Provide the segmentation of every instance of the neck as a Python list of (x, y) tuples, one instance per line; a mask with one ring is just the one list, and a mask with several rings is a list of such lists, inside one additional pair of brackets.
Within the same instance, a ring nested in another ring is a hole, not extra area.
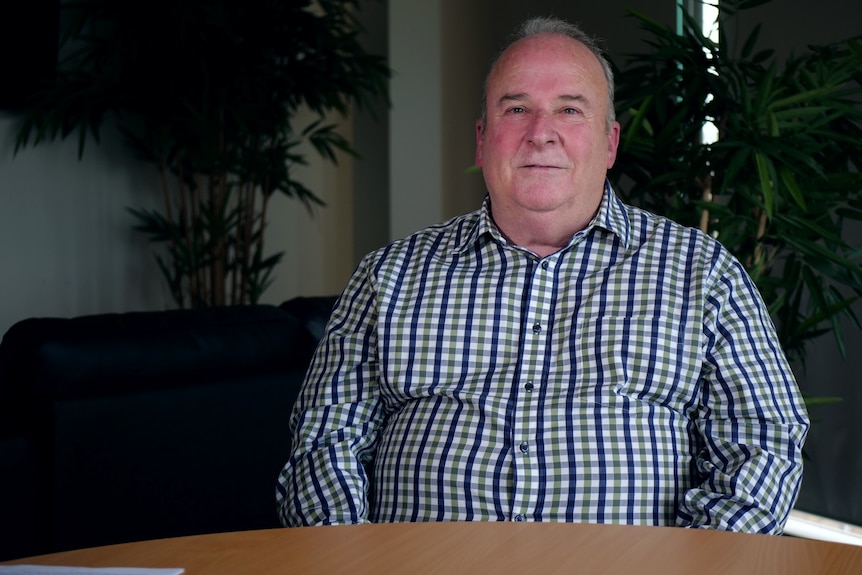
[(598, 206), (589, 211), (576, 214), (560, 214), (556, 212), (533, 212), (520, 209), (508, 211), (492, 204), (492, 219), (501, 233), (510, 243), (526, 249), (540, 257), (545, 257), (558, 251), (568, 245), (574, 235), (587, 227), (597, 211)]

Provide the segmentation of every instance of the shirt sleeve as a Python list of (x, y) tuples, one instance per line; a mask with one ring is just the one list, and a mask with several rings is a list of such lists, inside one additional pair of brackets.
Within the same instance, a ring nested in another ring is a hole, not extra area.
[(695, 426), (698, 437), (693, 461), (700, 484), (682, 494), (677, 516), (678, 526), (774, 534), (780, 534), (798, 494), (802, 476), (802, 447), (809, 425), (803, 399), (778, 340), (773, 323), (757, 289), (739, 262), (728, 255), (725, 264), (708, 290), (704, 315), (703, 340), (704, 361), (700, 385), (700, 402)]
[(293, 409), (289, 423), (293, 439), (292, 454), (278, 478), (276, 498), (280, 521), (286, 526), (368, 523), (369, 481), (364, 465), (373, 452), (382, 418), (377, 381), (375, 292), (366, 259), (357, 269), (335, 306), (324, 336), (315, 353), (301, 391)]

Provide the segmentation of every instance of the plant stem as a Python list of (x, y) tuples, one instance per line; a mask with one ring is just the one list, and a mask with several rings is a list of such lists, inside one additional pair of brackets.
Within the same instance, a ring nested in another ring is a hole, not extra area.
[[(697, 185), (702, 188), (702, 193), (701, 197), (702, 201), (711, 203), (713, 201), (713, 197), (711, 183), (712, 180), (710, 175), (707, 175), (704, 179), (698, 178), (696, 180)], [(708, 234), (709, 230), (710, 211), (703, 207), (700, 217), (699, 228), (703, 233)]]

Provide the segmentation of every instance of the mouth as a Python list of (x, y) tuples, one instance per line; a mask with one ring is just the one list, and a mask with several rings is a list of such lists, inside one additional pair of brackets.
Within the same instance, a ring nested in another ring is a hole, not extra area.
[(554, 165), (538, 164), (528, 164), (521, 167), (527, 169), (553, 170), (559, 170), (564, 169), (563, 167)]

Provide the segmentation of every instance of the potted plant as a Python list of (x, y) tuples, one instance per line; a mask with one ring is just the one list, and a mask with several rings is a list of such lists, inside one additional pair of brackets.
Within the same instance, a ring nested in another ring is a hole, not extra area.
[[(765, 298), (787, 356), (804, 364), (806, 343), (831, 330), (843, 352), (840, 317), (860, 325), (850, 306), (862, 291), (861, 251), (847, 240), (847, 222), (862, 220), (862, 119), (862, 47), (855, 39), (812, 48), (779, 64), (772, 51), (757, 48), (760, 25), (739, 45), (733, 45), (725, 32), (747, 7), (765, 3), (761, 0), (721, 0), (720, 41), (711, 41), (688, 13), (681, 33), (663, 26), (644, 15), (632, 12), (650, 36), (650, 51), (632, 56), (618, 83), (618, 113), (622, 120), (621, 144), (612, 179), (628, 200), (717, 237), (745, 266)], [(703, 129), (706, 124), (714, 124), (717, 138), (704, 138)]]
[[(144, 4), (101, 0), (77, 0), (61, 4), (64, 32), (56, 78), (23, 113), (16, 148), (77, 134), (81, 155), (88, 139), (97, 140), (106, 119), (113, 119), (133, 152), (157, 168), (164, 194), (163, 210), (132, 209), (139, 229), (165, 248), (155, 256), (178, 307), (255, 303), (269, 284), (282, 254), (268, 254), (264, 242), (268, 201), (277, 192), (296, 198), (308, 207), (322, 203), (314, 193), (295, 178), (294, 169), (308, 160), (297, 146), (307, 140), (325, 160), (334, 161), (338, 150), (354, 152), (327, 117), (333, 113), (344, 114), (376, 97), (385, 97), (389, 70), (383, 57), (365, 52), (360, 42), (361, 26), (357, 18), (358, 0), (190, 0), (179, 2), (156, 0)], [(314, 118), (307, 126), (296, 125), (299, 111), (308, 109)]]

